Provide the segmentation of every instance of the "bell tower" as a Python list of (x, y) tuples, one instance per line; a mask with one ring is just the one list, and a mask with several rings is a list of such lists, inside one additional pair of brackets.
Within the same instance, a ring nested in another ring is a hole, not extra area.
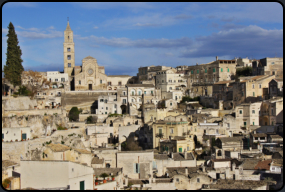
[(74, 47), (73, 36), (73, 32), (70, 27), (69, 22), (70, 21), (68, 21), (66, 29), (64, 32), (64, 41), (63, 45), (64, 49), (64, 73), (68, 73), (69, 76), (71, 76), (73, 75), (73, 71), (75, 66), (75, 58)]

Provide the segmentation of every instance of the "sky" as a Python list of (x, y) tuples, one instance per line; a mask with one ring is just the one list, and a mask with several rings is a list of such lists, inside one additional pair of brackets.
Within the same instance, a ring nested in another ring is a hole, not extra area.
[(104, 66), (106, 75), (137, 75), (139, 67), (164, 65), (174, 67), (182, 65), (192, 66), (191, 65), (207, 63), (215, 60), (217, 55), (220, 59), (233, 59), (237, 57), (253, 59), (261, 59), (267, 57), (283, 57), (283, 6), (276, 2), (211, 2), (204, 2), (200, 3), (194, 2), (171, 2), (167, 3), (155, 2), (73, 2), (9, 2), (2, 5), (2, 69), (6, 62), (8, 24), (13, 22), (22, 52), (23, 66), (25, 70), (48, 71), (63, 71), (63, 53), (64, 31), (67, 25), (67, 17), (74, 34), (75, 52), (75, 66), (81, 66), (83, 57), (91, 56), (96, 58), (99, 66)]

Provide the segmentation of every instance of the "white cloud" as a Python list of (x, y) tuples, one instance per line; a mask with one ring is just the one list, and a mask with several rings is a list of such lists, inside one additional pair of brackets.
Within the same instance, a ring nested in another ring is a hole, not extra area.
[(144, 23), (146, 24), (137, 23), (132, 26), (141, 26), (145, 27), (152, 26), (158, 26), (158, 24)]
[(120, 8), (120, 7), (124, 8), (139, 9), (143, 9), (152, 8), (153, 6), (146, 2), (75, 2), (71, 4), (74, 4), (76, 7), (79, 6), (83, 8), (92, 9), (105, 9)]
[(127, 47), (148, 48), (155, 48), (153, 47), (160, 48), (169, 48), (184, 47), (191, 46), (192, 42), (192, 40), (191, 39), (187, 37), (183, 37), (178, 39), (167, 39), (163, 38), (159, 39), (144, 39), (132, 40), (128, 38), (124, 37), (120, 38), (110, 38), (110, 39), (103, 37), (99, 37), (91, 35), (90, 37), (81, 37), (77, 34), (75, 37), (81, 40), (85, 40), (92, 41), (97, 44), (105, 45), (113, 47)]
[(97, 29), (100, 27), (95, 26), (92, 28)]
[(10, 7), (37, 7), (37, 3), (33, 2), (8, 2), (4, 4), (5, 6)]
[(283, 53), (283, 30), (267, 30), (255, 25), (250, 25), (250, 26), (227, 30), (218, 32), (208, 36), (199, 37), (195, 39), (195, 44), (190, 48), (192, 49), (187, 49), (182, 52), (182, 57), (207, 57), (219, 55), (235, 57), (236, 56), (245, 56), (249, 54), (257, 58), (264, 57), (272, 57), (276, 53)]

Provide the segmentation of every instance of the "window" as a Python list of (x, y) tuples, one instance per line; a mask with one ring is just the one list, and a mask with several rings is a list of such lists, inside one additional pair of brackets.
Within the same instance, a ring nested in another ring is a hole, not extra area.
[(61, 82), (65, 82), (65, 78), (61, 78)]
[(70, 52), (71, 49), (69, 48), (67, 48), (67, 52)]
[(274, 64), (274, 62), (271, 62), (271, 64)]
[(253, 92), (253, 97), (255, 97), (255, 92)]
[(274, 111), (275, 110), (271, 109), (271, 115), (274, 115)]
[(169, 80), (170, 84), (172, 81), (173, 80)]
[(216, 72), (215, 68), (213, 68), (213, 72)]
[(162, 134), (162, 129), (159, 129), (159, 134)]
[(197, 179), (197, 183), (200, 183), (200, 179), (198, 177)]
[(194, 73), (192, 69), (191, 72), (192, 75)]
[(79, 80), (79, 84), (81, 85), (81, 80)]
[(230, 123), (227, 123), (227, 128), (231, 127), (230, 126)]
[(258, 137), (255, 137), (255, 140), (258, 140)]
[(141, 91), (140, 92), (139, 90), (138, 95), (141, 95)]
[(55, 81), (58, 81), (58, 79), (55, 79)]
[(100, 84), (102, 84), (102, 80), (100, 80)]
[(179, 178), (176, 178), (176, 182), (179, 182)]
[(254, 121), (253, 124), (254, 126)]
[(207, 73), (207, 69), (205, 69), (205, 73)]
[(223, 72), (223, 68), (221, 68), (221, 72)]
[(106, 107), (106, 110), (108, 110), (108, 107)]
[(67, 55), (67, 59), (70, 60), (71, 60), (71, 55)]
[(111, 82), (108, 82), (108, 86), (111, 86)]
[(121, 86), (122, 84), (122, 82), (118, 82), (118, 85)]
[(261, 88), (261, 84), (259, 84), (259, 88)]
[(126, 104), (126, 99), (123, 99), (123, 104)]
[(252, 114), (255, 114), (255, 110), (252, 110)]
[(242, 96), (244, 96), (244, 92), (242, 92)]
[(69, 35), (68, 38), (69, 40)]
[(229, 68), (228, 67), (227, 72), (229, 72)]
[(244, 126), (246, 126), (246, 122), (244, 122)]
[(164, 83), (164, 80), (162, 80), (162, 83)]
[(170, 106), (172, 106), (172, 103), (170, 103)]
[(114, 108), (117, 108), (117, 104), (114, 104)]
[(71, 67), (71, 63), (68, 63), (68, 67), (70, 68)]
[(146, 95), (146, 91), (144, 91), (144, 95)]
[(239, 113), (242, 114), (242, 110), (240, 110)]
[(107, 112), (104, 113), (107, 114)]
[(252, 86), (253, 90), (255, 87), (255, 85), (253, 83)]
[(172, 87), (169, 87), (169, 90), (172, 90)]
[(157, 83), (159, 83), (159, 80), (157, 80)]
[(104, 99), (100, 99), (100, 102), (104, 102)]
[(199, 74), (199, 70), (197, 70), (197, 74)]
[(170, 130), (171, 135), (172, 134), (174, 133), (174, 129), (172, 127)]

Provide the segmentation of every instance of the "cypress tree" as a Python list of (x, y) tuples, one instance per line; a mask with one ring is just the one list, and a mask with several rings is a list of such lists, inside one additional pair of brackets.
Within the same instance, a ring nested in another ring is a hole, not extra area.
[(7, 42), (7, 51), (6, 56), (7, 54), (6, 64), (4, 67), (4, 76), (14, 87), (18, 85), (21, 85), (21, 75), (24, 70), (23, 66), (22, 65), (23, 60), (21, 58), (22, 52), (19, 45), (18, 44), (17, 33), (16, 35), (15, 29), (12, 23), (10, 21), (8, 28), (9, 30), (7, 36), (8, 37)]

